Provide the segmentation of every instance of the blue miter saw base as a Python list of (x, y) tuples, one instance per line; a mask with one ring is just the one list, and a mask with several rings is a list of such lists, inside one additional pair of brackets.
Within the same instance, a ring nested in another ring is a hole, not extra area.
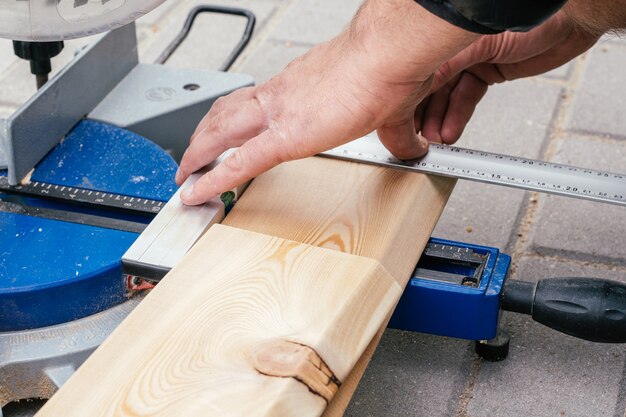
[[(71, 321), (108, 309), (126, 300), (126, 288), (121, 269), (121, 258), (139, 234), (117, 230), (4, 212), (0, 212), (0, 332), (38, 328)], [(177, 166), (174, 160), (159, 147), (146, 139), (128, 131), (94, 121), (82, 121), (73, 130), (35, 169), (31, 182), (39, 182), (100, 192), (119, 194), (137, 198), (168, 201), (176, 190), (174, 176)], [(10, 196), (0, 193), (0, 200), (56, 209), (117, 217), (137, 221), (149, 222), (150, 218), (122, 213), (103, 213), (62, 202), (54, 202), (19, 196)], [(0, 176), (5, 176), (7, 172), (0, 171)]]

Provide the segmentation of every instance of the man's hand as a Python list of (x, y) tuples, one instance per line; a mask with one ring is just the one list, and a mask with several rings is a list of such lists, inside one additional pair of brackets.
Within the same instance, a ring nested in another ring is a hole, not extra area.
[(451, 144), (458, 140), (475, 109), (490, 85), (543, 73), (562, 65), (589, 49), (598, 39), (600, 35), (584, 30), (569, 17), (565, 12), (561, 11), (543, 24), (528, 33), (518, 33), (506, 32), (498, 35), (483, 37), (446, 63), (437, 71), (433, 87), (433, 93), (418, 107), (415, 117), (415, 129), (432, 142)]
[(243, 89), (217, 101), (199, 125), (183, 158), (176, 179), (179, 185), (192, 173), (207, 165), (228, 149), (239, 148), (221, 164), (198, 180), (192, 189), (184, 190), (181, 197), (185, 204), (194, 205), (203, 203), (285, 161), (308, 157), (348, 142), (377, 129), (381, 140), (390, 151), (400, 158), (414, 158), (426, 152), (428, 144), (415, 133), (414, 116), (416, 107), (429, 92), (435, 70), (479, 36), (455, 27), (424, 10), (412, 0), (368, 0), (363, 6), (348, 29), (336, 38), (312, 49), (307, 54), (291, 63), (283, 72), (268, 82), (257, 87)]

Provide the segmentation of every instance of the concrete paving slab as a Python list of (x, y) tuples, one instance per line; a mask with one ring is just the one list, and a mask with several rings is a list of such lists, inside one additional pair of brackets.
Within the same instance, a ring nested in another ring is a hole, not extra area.
[[(562, 90), (559, 86), (526, 79), (492, 87), (483, 101), (479, 105), (458, 146), (533, 158), (539, 158), (549, 133), (551, 120), (559, 103)], [(530, 194), (523, 191), (464, 181), (460, 181), (451, 198), (433, 235), (439, 237), (498, 247), (505, 250), (511, 241), (520, 212), (529, 199)]]
[[(0, 39), (0, 74), (1, 74), (18, 59), (13, 53), (13, 48), (11, 40), (4, 39)], [(4, 94), (0, 91), (0, 101)]]
[(534, 282), (546, 278), (575, 277), (591, 277), (615, 280), (626, 283), (626, 267), (614, 265), (601, 264), (597, 262), (589, 261), (577, 261), (556, 257), (548, 257), (529, 255), (525, 255), (517, 262), (517, 266), (514, 273), (511, 278), (525, 281)]
[(394, 330), (387, 330), (346, 413), (346, 417), (417, 416), (451, 416), (455, 414), (459, 397), (463, 389), (470, 365), (471, 355), (469, 342), (455, 339), (416, 334)]
[(626, 44), (620, 44), (613, 42), (605, 42), (593, 48), (588, 59), (587, 67), (580, 86), (576, 93), (573, 107), (569, 114), (566, 125), (569, 130), (602, 134), (623, 138), (626, 138), (626, 118), (623, 111), (623, 95), (615, 92), (626, 91), (626, 79), (624, 75), (624, 67), (626, 67)]
[(242, 67), (241, 72), (252, 75), (257, 83), (265, 82), (277, 74), (289, 64), (294, 59), (306, 53), (311, 48), (307, 46), (295, 45), (288, 41), (272, 40), (268, 40), (256, 50), (254, 54), (248, 58)]
[(525, 157), (534, 158), (538, 157), (549, 130), (552, 119), (560, 102), (562, 91), (560, 86), (530, 79), (523, 79), (491, 87), (484, 99), (478, 106), (473, 118), (469, 123), (462, 137), (457, 144), (459, 146), (493, 152), (504, 153)]
[(569, 78), (574, 67), (574, 61), (565, 64), (546, 73), (541, 75), (542, 77), (550, 79), (565, 80)]
[(541, 417), (564, 416), (574, 417), (607, 416), (624, 416), (622, 388), (625, 356), (623, 347), (613, 345), (605, 346), (558, 335), (551, 330), (526, 318), (506, 315), (505, 326), (514, 338), (509, 359), (500, 363), (483, 363), (468, 410), (472, 417), (506, 416), (511, 417)]
[(433, 233), (435, 237), (475, 244), (496, 247), (502, 250), (509, 250), (511, 245), (519, 218), (529, 199), (530, 193), (477, 183), (459, 182), (456, 187), (444, 212)]
[(281, 22), (272, 33), (272, 38), (278, 40), (287, 40), (303, 44), (312, 45), (328, 40), (341, 32), (349, 23), (361, 4), (361, 0), (344, 0), (340, 1), (328, 0), (297, 0), (288, 10)]
[[(623, 346), (591, 343), (561, 334), (534, 322), (526, 316), (506, 312), (503, 326), (512, 336), (509, 359), (499, 363), (483, 362), (468, 409), (468, 414), (473, 417), (505, 416), (510, 417), (540, 417), (567, 416), (571, 417), (610, 416), (622, 417), (624, 413), (624, 363), (626, 352)], [(606, 267), (597, 267), (591, 264), (573, 263), (556, 259), (525, 258), (520, 261), (515, 278), (529, 280), (546, 277), (584, 276), (626, 280), (623, 270)]]
[(623, 33), (610, 33), (603, 35), (600, 40), (600, 44), (607, 42), (617, 44), (621, 44), (626, 46), (626, 35)]
[[(199, 15), (189, 36), (168, 62), (168, 66), (213, 70), (220, 68), (232, 49), (236, 46), (244, 32), (246, 20), (242, 17), (208, 13)], [(146, 27), (142, 27), (140, 42), (140, 61), (150, 63), (154, 62), (163, 50), (176, 36), (182, 28), (188, 14), (193, 8), (206, 3), (202, 0), (184, 1), (167, 14), (167, 18), (157, 21)], [(257, 26), (254, 34), (258, 35), (267, 21), (277, 8), (276, 2), (267, 0), (232, 0), (221, 4), (233, 7), (247, 8), (257, 15)]]
[[(584, 260), (602, 259), (621, 264), (626, 264), (626, 211), (622, 207), (555, 196), (540, 196), (540, 204), (533, 229), (532, 248), (537, 253), (551, 255), (565, 255)], [(554, 161), (567, 164), (617, 172), (626, 172), (626, 141), (618, 140), (591, 140), (583, 138), (568, 138), (559, 141)]]

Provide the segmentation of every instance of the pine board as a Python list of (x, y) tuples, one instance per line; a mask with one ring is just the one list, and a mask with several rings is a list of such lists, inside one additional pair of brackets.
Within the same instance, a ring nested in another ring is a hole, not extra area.
[(92, 417), (123, 416), (316, 416), (321, 414), (355, 364), (401, 294), (402, 289), (377, 261), (226, 226), (214, 225), (184, 259), (135, 310), (47, 404), (38, 416)]
[(434, 227), (455, 182), (450, 180), (327, 159), (312, 158), (285, 164), (256, 179), (221, 226), (213, 226), (185, 258), (141, 304), (40, 412), (38, 417), (129, 416), (320, 416), (330, 401), (326, 415), (341, 416), (375, 348), (380, 335)]
[[(254, 181), (243, 198), (226, 218), (224, 224), (277, 236), (309, 244), (367, 257), (378, 260), (404, 289), (456, 183), (454, 179), (429, 176), (411, 172), (322, 158), (313, 158), (282, 165)], [(393, 312), (387, 318), (325, 412), (322, 417), (342, 417), (373, 355)], [(304, 196), (300, 190), (307, 190), (309, 194)]]

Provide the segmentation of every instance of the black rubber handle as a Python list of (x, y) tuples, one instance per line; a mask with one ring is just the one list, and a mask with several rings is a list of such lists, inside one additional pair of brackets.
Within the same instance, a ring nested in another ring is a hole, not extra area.
[(560, 332), (579, 338), (595, 342), (612, 343), (626, 343), (626, 285), (613, 281), (591, 278), (555, 278), (541, 280), (537, 283), (509, 280), (505, 284), (501, 300), (501, 309), (532, 315), (534, 320)]

